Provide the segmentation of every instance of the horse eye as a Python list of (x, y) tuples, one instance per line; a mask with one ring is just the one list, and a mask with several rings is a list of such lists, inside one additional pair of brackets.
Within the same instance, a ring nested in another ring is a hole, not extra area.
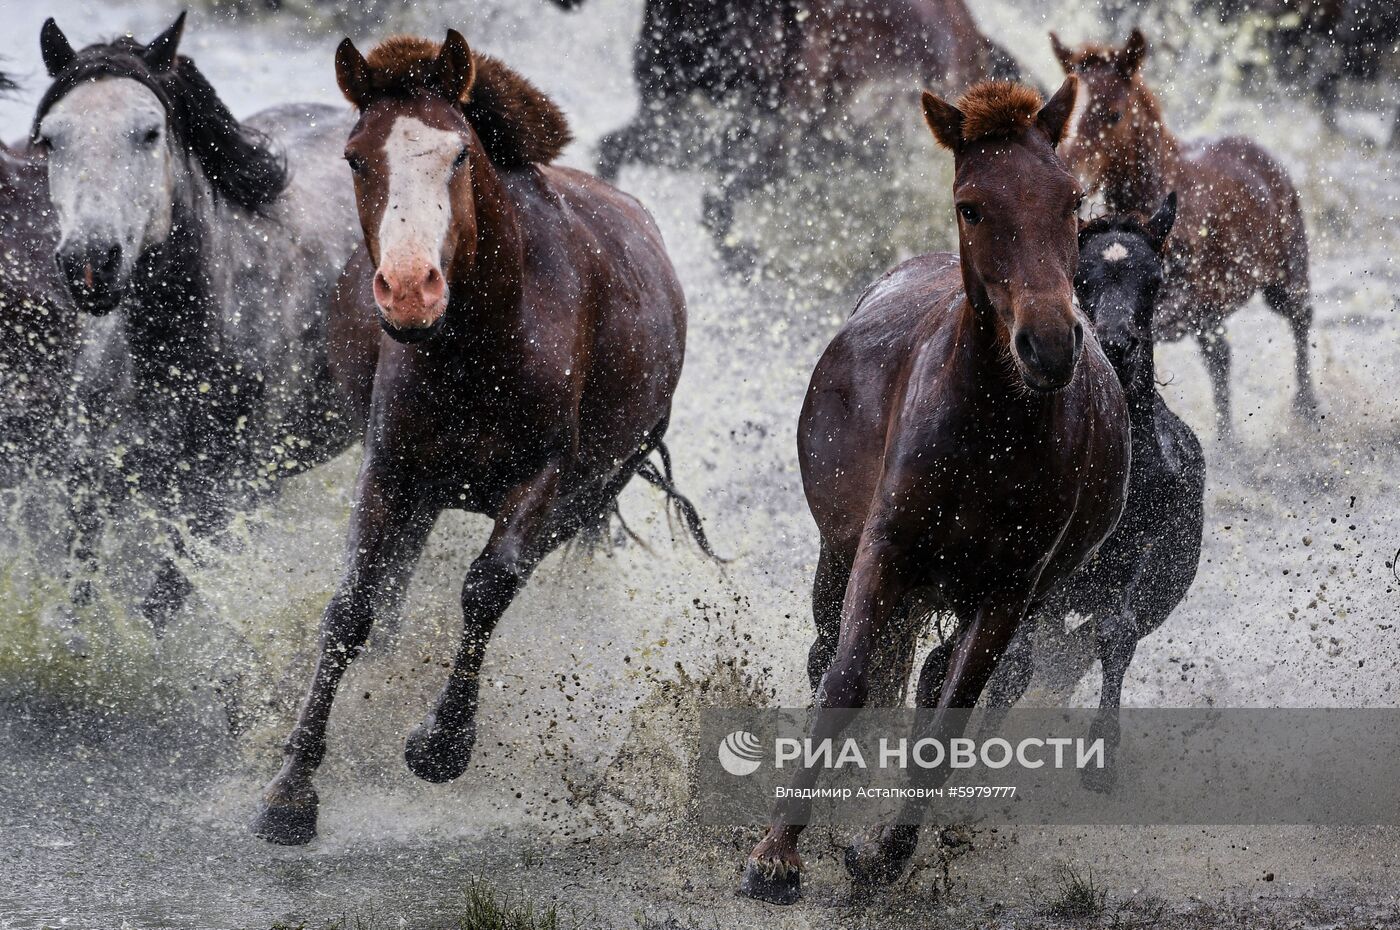
[(51, 150), (53, 146), (52, 138), (46, 135), (41, 135), (35, 139), (33, 143), (35, 147), (44, 150)]
[(344, 157), (351, 171), (355, 173), (359, 173), (364, 170), (365, 164), (364, 159), (356, 153), (351, 152), (347, 152)]
[(459, 152), (452, 163), (452, 167), (455, 169), (460, 168), (467, 161), (468, 155), (468, 149), (464, 146)]
[(1070, 215), (1073, 216), (1077, 215), (1081, 209), (1085, 200), (1085, 196), (1081, 194), (1076, 196), (1072, 203), (1070, 211)]
[(982, 216), (979, 210), (974, 205), (968, 204), (960, 204), (957, 209), (962, 219), (969, 225), (976, 225), (981, 222)]
[(1121, 121), (1123, 114), (1117, 111), (1110, 111), (1107, 115), (1105, 120), (1108, 126), (1113, 126)]
[(145, 131), (142, 135), (140, 141), (143, 146), (150, 146), (155, 144), (160, 138), (160, 129), (156, 126)]

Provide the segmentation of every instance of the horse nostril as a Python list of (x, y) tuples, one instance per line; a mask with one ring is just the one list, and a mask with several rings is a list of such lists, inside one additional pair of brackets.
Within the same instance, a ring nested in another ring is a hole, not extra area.
[(120, 266), (122, 255), (122, 251), (121, 247), (117, 245), (112, 245), (108, 250), (102, 265), (102, 270), (105, 276), (109, 276), (114, 275)]
[(1038, 364), (1038, 358), (1033, 339), (1027, 331), (1023, 330), (1014, 335), (1015, 350), (1025, 364), (1032, 365)]
[(1082, 323), (1076, 321), (1073, 330), (1074, 351), (1076, 355), (1081, 351), (1084, 338), (1084, 329)]

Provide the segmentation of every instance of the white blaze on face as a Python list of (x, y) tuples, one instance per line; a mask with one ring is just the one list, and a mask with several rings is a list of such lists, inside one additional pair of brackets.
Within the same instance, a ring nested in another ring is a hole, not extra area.
[(456, 133), (432, 127), (415, 118), (403, 117), (395, 122), (384, 145), (388, 175), (388, 195), (378, 234), (380, 270), (388, 272), (418, 268), (426, 262), (429, 267), (440, 268), (451, 220), (450, 185), (455, 161), (463, 146), (462, 138)]
[(152, 91), (133, 79), (108, 78), (74, 87), (45, 114), (38, 133), (49, 143), (48, 165), (50, 196), (60, 224), (60, 246), (119, 246), (122, 251), (123, 270), (129, 270), (143, 248), (162, 243), (171, 229), (175, 167), (168, 141), (165, 109)]
[(1120, 242), (1115, 242), (1109, 246), (1101, 253), (1104, 260), (1111, 263), (1115, 263), (1126, 259), (1129, 255), (1128, 249)]

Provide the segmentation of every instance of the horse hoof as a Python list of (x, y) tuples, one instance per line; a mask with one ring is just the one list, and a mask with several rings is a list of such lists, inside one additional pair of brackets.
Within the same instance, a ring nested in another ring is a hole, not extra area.
[(283, 804), (263, 803), (251, 824), (251, 830), (257, 836), (272, 843), (285, 846), (296, 846), (308, 844), (316, 835), (318, 805), (313, 791), (311, 803)]
[(799, 869), (785, 866), (781, 863), (773, 862), (763, 863), (756, 859), (750, 859), (747, 863), (738, 888), (740, 894), (753, 899), (777, 905), (793, 905), (801, 898), (801, 874)]
[(860, 891), (891, 884), (900, 877), (917, 846), (918, 833), (896, 828), (884, 828), (874, 840), (858, 839), (845, 849), (844, 864), (854, 886)]
[(447, 783), (462, 775), (470, 763), (475, 739), (475, 725), (469, 725), (456, 731), (438, 727), (432, 716), (412, 732), (407, 739), (405, 749), (405, 760), (411, 771), (420, 778), (431, 783)]

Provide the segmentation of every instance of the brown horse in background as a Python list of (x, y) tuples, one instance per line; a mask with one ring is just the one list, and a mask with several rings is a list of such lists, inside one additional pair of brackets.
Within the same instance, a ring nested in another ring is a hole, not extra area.
[[(46, 169), (42, 153), (26, 144), (11, 148), (0, 145), (0, 264), (0, 321), (4, 322), (0, 343), (0, 382), (6, 386), (0, 401), (0, 486), (11, 486), (28, 474), (52, 475), (65, 457), (65, 409), (71, 386), (71, 368), (79, 343), (77, 313), (52, 257), (58, 236), (48, 196)], [(0, 73), (0, 94), (15, 87), (8, 77)]]
[[(928, 736), (944, 742), (959, 735), (964, 724), (946, 710), (974, 707), (999, 658), (1034, 602), (1084, 564), (1114, 528), (1124, 505), (1130, 464), (1129, 420), (1121, 385), (1074, 300), (1080, 187), (1055, 153), (1073, 109), (1078, 82), (1071, 76), (1048, 103), (1024, 85), (996, 82), (977, 85), (954, 106), (925, 93), (924, 112), (937, 140), (954, 153), (960, 255), (932, 253), (907, 261), (870, 288), (817, 364), (799, 423), (799, 453), (806, 496), (822, 539), (812, 599), (817, 636), (807, 665), (817, 703), (812, 742), (835, 739), (847, 721), (841, 709), (891, 705), (904, 691), (919, 631), (910, 620), (914, 604), (955, 613), (959, 628), (928, 658), (918, 679), (917, 704), (936, 709)], [(741, 891), (773, 903), (792, 903), (801, 892), (797, 844), (809, 806), (796, 802), (778, 809), (772, 827), (748, 860)], [(846, 867), (858, 884), (882, 884), (897, 878), (917, 846), (919, 810), (916, 802), (899, 819), (847, 850)], [(815, 768), (800, 772), (795, 788), (811, 788), (818, 774)], [(926, 775), (940, 785), (949, 773), (945, 768)]]
[[(638, 473), (680, 506), (699, 545), (709, 551), (693, 507), (673, 489), (663, 442), (684, 355), (686, 318), (683, 293), (653, 220), (635, 200), (587, 174), (550, 165), (571, 138), (565, 118), (552, 101), (501, 62), (473, 54), (460, 34), (450, 30), (443, 45), (408, 37), (389, 39), (364, 58), (347, 38), (336, 55), (338, 83), (360, 115), (347, 144), (366, 247), (343, 279), (331, 347), (341, 384), (359, 390), (369, 418), (341, 582), (323, 617), (320, 658), (285, 752), (285, 765), (267, 789), (254, 831), (275, 843), (304, 844), (315, 834), (318, 802), (311, 779), (324, 754), (326, 725), (337, 686), (377, 617), (395, 611), (437, 516), (446, 508), (485, 513), (495, 521), (490, 538), (466, 575), (461, 594), (464, 630), (452, 670), (432, 712), (408, 740), (404, 756), (421, 778), (444, 783), (465, 772), (475, 743), (479, 672), (491, 632), (540, 560), (586, 527), (605, 524), (623, 487)], [(647, 459), (660, 450), (663, 469)]]
[[(823, 137), (860, 88), (882, 80), (947, 88), (967, 86), (990, 77), (1016, 78), (1020, 72), (1012, 56), (981, 32), (963, 0), (847, 0), (841, 3), (784, 0), (647, 0), (632, 65), (642, 105), (630, 123), (600, 140), (598, 170), (602, 177), (613, 180), (627, 163), (693, 165), (694, 151), (675, 152), (675, 142), (692, 121), (692, 96), (734, 113), (733, 133), (711, 163), (722, 177), (720, 193), (706, 196), (706, 222), (722, 248), (732, 227), (734, 202), (777, 177), (785, 161), (782, 132), (796, 125), (801, 131), (795, 150), (831, 151), (831, 142)], [(585, 0), (553, 0), (565, 9), (580, 6)]]
[(1224, 330), (1224, 321), (1260, 291), (1269, 307), (1290, 322), (1295, 344), (1297, 391), (1294, 407), (1302, 416), (1315, 417), (1317, 405), (1311, 382), (1308, 342), (1312, 318), (1307, 234), (1298, 194), (1285, 170), (1264, 149), (1249, 139), (1233, 136), (1212, 142), (1184, 144), (1167, 129), (1161, 107), (1140, 73), (1148, 47), (1142, 32), (1135, 29), (1123, 48), (1093, 45), (1070, 50), (1052, 33), (1053, 48), (1066, 73), (1081, 77), (1089, 100), (1065, 156), (1087, 184), (1101, 189), (1111, 212), (1151, 214), (1171, 190), (1179, 195), (1179, 215), (1168, 246), (1166, 278), (1155, 319), (1158, 340), (1173, 341), (1192, 333), (1198, 340), (1213, 386), (1219, 436), (1229, 437), (1232, 430), (1229, 389), (1230, 349)]

